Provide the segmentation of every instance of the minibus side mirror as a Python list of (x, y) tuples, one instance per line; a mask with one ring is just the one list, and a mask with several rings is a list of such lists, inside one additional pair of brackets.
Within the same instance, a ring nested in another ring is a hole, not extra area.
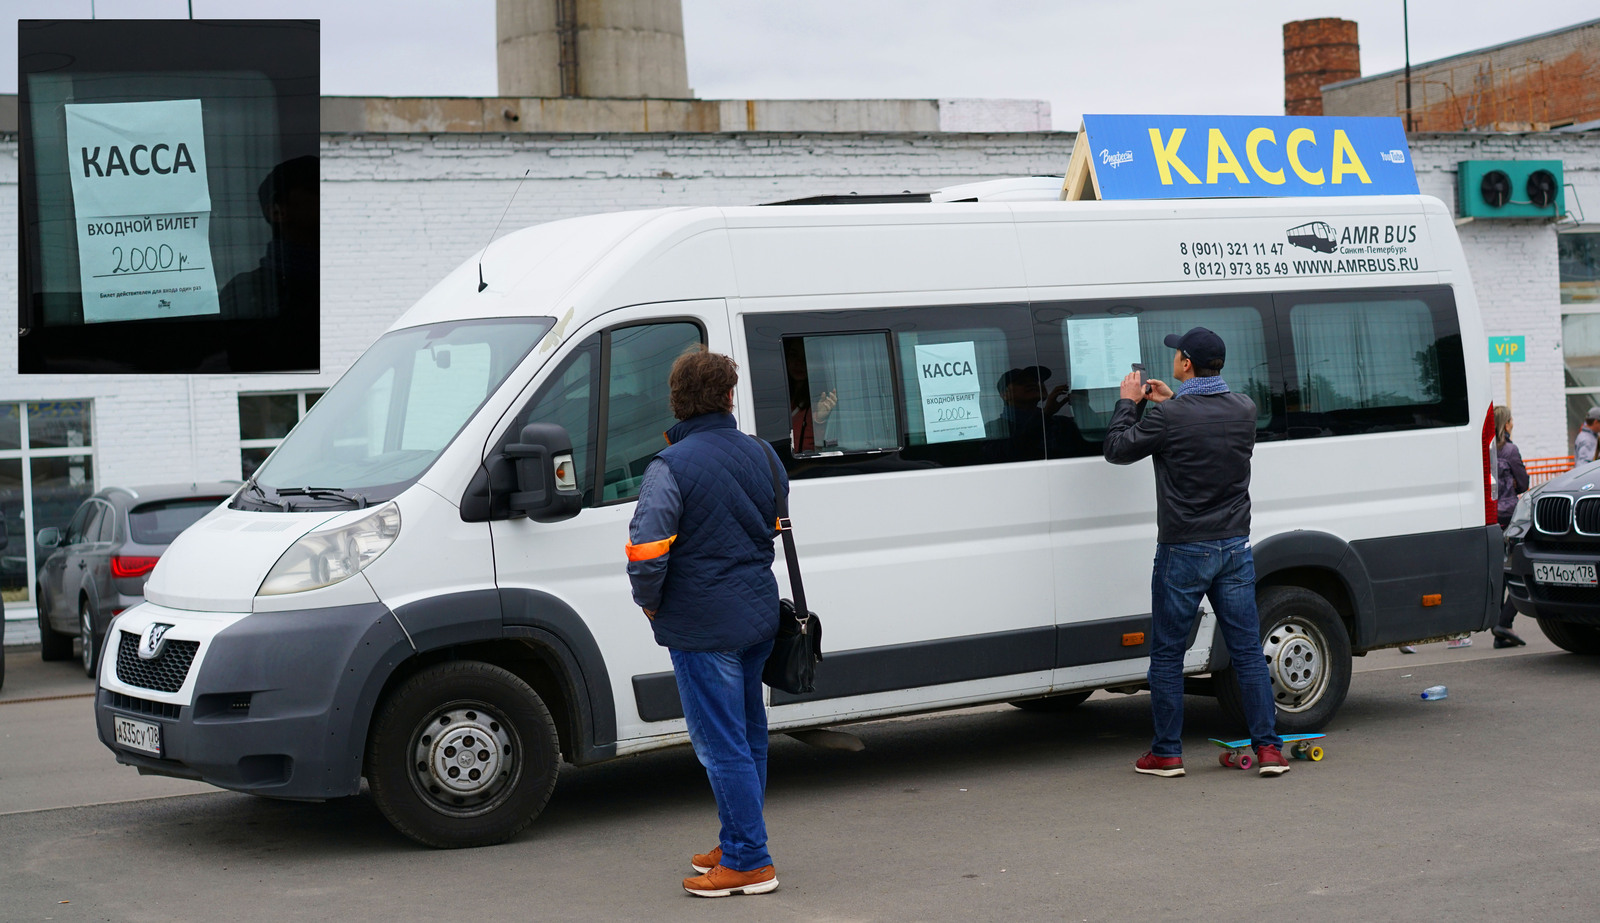
[(36, 536), (36, 545), (41, 548), (52, 548), (57, 547), (60, 543), (61, 536), (59, 528), (55, 527), (48, 527), (38, 532)]
[(523, 427), (519, 441), (504, 446), (504, 455), (513, 462), (516, 472), (516, 490), (509, 495), (509, 508), (514, 513), (522, 513), (539, 522), (556, 522), (572, 518), (581, 510), (582, 496), (577, 484), (571, 439), (564, 427), (550, 423), (530, 423)]

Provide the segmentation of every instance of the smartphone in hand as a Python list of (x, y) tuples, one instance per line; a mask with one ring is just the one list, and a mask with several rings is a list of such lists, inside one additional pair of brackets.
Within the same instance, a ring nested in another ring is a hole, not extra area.
[(1147, 395), (1150, 393), (1151, 387), (1145, 380), (1146, 368), (1142, 363), (1135, 362), (1131, 364), (1132, 371), (1138, 373), (1142, 392)]

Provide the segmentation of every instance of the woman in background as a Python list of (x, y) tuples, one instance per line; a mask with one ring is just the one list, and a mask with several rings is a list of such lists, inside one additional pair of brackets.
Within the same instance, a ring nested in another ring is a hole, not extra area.
[[(1495, 449), (1497, 461), (1496, 482), (1498, 486), (1498, 520), (1502, 530), (1507, 529), (1517, 504), (1519, 495), (1527, 491), (1529, 484), (1529, 477), (1519, 449), (1511, 440), (1513, 424), (1512, 414), (1508, 406), (1496, 406), (1494, 410), (1495, 438)], [(1491, 630), (1494, 636), (1494, 648), (1522, 646), (1526, 643), (1510, 629), (1517, 612), (1507, 594), (1503, 600), (1499, 622)]]

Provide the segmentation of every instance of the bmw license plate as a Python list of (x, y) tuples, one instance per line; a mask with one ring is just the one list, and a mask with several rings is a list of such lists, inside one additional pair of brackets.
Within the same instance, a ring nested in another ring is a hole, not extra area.
[(1536, 562), (1533, 564), (1535, 580), (1541, 584), (1565, 586), (1597, 587), (1596, 566), (1588, 563), (1578, 564)]
[(154, 723), (135, 720), (114, 715), (114, 734), (116, 743), (120, 746), (161, 756), (161, 727)]

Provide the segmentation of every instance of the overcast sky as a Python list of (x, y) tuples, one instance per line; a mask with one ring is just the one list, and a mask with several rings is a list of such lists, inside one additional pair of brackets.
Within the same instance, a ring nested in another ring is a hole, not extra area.
[[(701, 99), (1012, 97), (1048, 100), (1056, 129), (1075, 129), (1082, 112), (1282, 114), (1283, 89), (1281, 25), (1290, 20), (1328, 16), (1358, 22), (1363, 74), (1378, 73), (1403, 66), (1401, 0), (1296, 0), (1202, 3), (1181, 0), (1086, 2), (1079, 0), (683, 0), (690, 85)], [(321, 18), (323, 95), (422, 96), (482, 96), (496, 94), (494, 0), (192, 0), (196, 18)], [(1411, 58), (1415, 64), (1577, 23), (1598, 15), (1594, 0), (1411, 0)], [(187, 0), (0, 0), (0, 92), (16, 92), (16, 18), (87, 18), (92, 5), (99, 19), (186, 17)]]

